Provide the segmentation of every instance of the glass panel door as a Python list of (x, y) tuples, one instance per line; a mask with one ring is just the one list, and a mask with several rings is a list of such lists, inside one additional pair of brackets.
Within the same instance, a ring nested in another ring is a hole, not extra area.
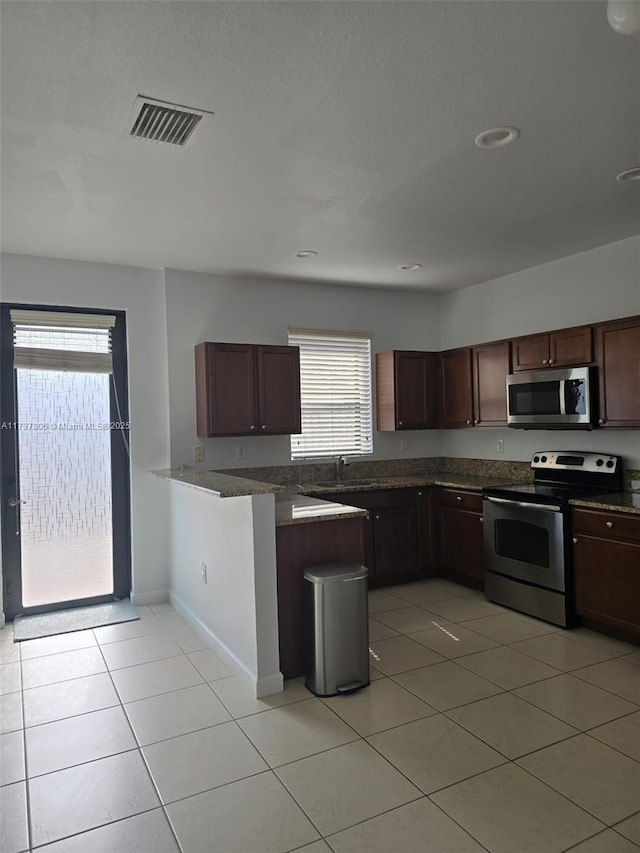
[(27, 608), (54, 603), (113, 594), (112, 524), (109, 375), (45, 370), (17, 369), (17, 396), (20, 499), (20, 534), (23, 607)]
[(2, 604), (6, 618), (126, 598), (131, 591), (130, 470), (125, 318), (123, 312), (81, 312), (77, 310), (2, 304), (0, 310), (0, 499), (2, 518)]

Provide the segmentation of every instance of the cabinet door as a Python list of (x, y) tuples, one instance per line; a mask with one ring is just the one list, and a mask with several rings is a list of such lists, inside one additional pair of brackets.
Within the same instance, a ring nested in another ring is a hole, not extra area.
[(483, 532), (481, 514), (440, 506), (440, 540), (441, 572), (446, 575), (476, 588), (483, 588), (484, 582), (483, 557)]
[(430, 353), (405, 351), (394, 352), (396, 429), (402, 430), (411, 429), (429, 429), (435, 427), (435, 414), (436, 386), (434, 364), (434, 355)]
[(593, 360), (593, 354), (592, 331), (591, 327), (581, 327), (583, 328), (570, 329), (554, 332), (549, 335), (549, 364), (557, 367), (590, 364)]
[(590, 618), (625, 631), (640, 634), (640, 544), (582, 535), (574, 536), (574, 564), (576, 591), (576, 608), (579, 615)]
[(441, 397), (442, 403), (441, 428), (456, 428), (472, 426), (473, 418), (472, 393), (472, 352), (470, 348), (445, 352), (441, 356)]
[(416, 539), (416, 513), (415, 506), (406, 506), (402, 507), (388, 507), (371, 510), (373, 529), (373, 543), (375, 554), (374, 578), (376, 585), (387, 583), (396, 583), (417, 578), (419, 574), (418, 569)]
[(514, 371), (542, 369), (548, 365), (549, 355), (549, 334), (543, 334), (534, 336), (519, 338), (512, 341), (513, 367)]
[(634, 318), (630, 320), (603, 324), (596, 327), (597, 343), (597, 359), (599, 367), (600, 389), (600, 417), (599, 422), (601, 426), (627, 428), (640, 427), (640, 318)]
[(437, 353), (414, 351), (389, 351), (376, 354), (376, 423), (378, 431), (426, 429), (436, 428), (437, 390)]
[(510, 371), (510, 344), (506, 341), (473, 348), (474, 372), (474, 422), (476, 426), (486, 427), (507, 426), (507, 402), (506, 379)]
[(284, 434), (298, 434), (301, 430), (300, 385), (300, 359), (298, 347), (280, 346), (257, 346), (257, 357), (259, 412), (259, 421), (258, 429), (261, 434), (275, 433)]
[(258, 430), (257, 419), (257, 395), (254, 346), (250, 345), (217, 343), (204, 343), (196, 346), (197, 435), (203, 437), (230, 435), (255, 434)]
[(435, 551), (435, 512), (434, 490), (426, 487), (417, 490), (416, 495), (417, 519), (418, 569), (421, 577), (434, 577), (437, 573), (437, 561)]
[(370, 585), (379, 586), (415, 579), (418, 572), (415, 489), (391, 489), (353, 492), (339, 492), (320, 495), (324, 499), (369, 510), (369, 515), (364, 525), (364, 542), (365, 564), (369, 570)]

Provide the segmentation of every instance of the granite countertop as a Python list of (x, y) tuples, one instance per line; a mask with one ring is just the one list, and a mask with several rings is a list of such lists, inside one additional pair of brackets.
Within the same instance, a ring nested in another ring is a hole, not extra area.
[(577, 498), (570, 500), (570, 504), (580, 507), (636, 514), (640, 515), (640, 491), (627, 491), (623, 492), (608, 494), (586, 498)]
[(285, 486), (268, 483), (210, 471), (201, 471), (182, 466), (178, 468), (161, 470), (150, 472), (154, 475), (172, 482), (178, 482), (190, 487), (204, 491), (220, 498), (285, 492)]
[(329, 493), (333, 494), (395, 488), (412, 488), (434, 486), (440, 486), (466, 490), (480, 491), (484, 488), (507, 484), (514, 481), (506, 477), (485, 477), (460, 473), (438, 472), (439, 473), (406, 475), (394, 477), (373, 477), (367, 481), (346, 479), (339, 482), (330, 481), (322, 483), (312, 483), (300, 484), (296, 487), (302, 493), (320, 494)]
[(287, 492), (276, 495), (275, 512), (276, 526), (280, 526), (357, 517), (366, 517), (368, 514), (367, 510), (293, 492)]

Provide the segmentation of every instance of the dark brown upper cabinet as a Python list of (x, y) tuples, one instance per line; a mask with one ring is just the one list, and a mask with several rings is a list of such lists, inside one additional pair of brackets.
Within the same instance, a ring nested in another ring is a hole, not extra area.
[(441, 418), (440, 427), (445, 428), (460, 428), (473, 426), (472, 361), (472, 348), (467, 348), (442, 352), (440, 356), (440, 378)]
[(382, 431), (431, 429), (437, 427), (436, 409), (437, 403), (437, 354), (430, 352), (408, 351), (390, 351), (376, 354), (376, 400), (377, 430)]
[(597, 359), (599, 369), (600, 397), (599, 403), (600, 409), (599, 425), (605, 427), (629, 428), (640, 427), (640, 316), (596, 325)]
[(473, 383), (474, 425), (480, 427), (499, 427), (507, 425), (507, 404), (506, 379), (510, 371), (510, 343), (505, 341), (473, 347)]
[(271, 346), (204, 342), (195, 347), (196, 373), (197, 436), (204, 437), (242, 435), (290, 434), (300, 433), (301, 426), (299, 347)]
[(549, 366), (556, 367), (567, 367), (588, 364), (593, 361), (592, 327), (580, 327), (532, 336), (518, 338), (512, 341), (513, 365), (513, 372), (517, 371), (543, 369)]

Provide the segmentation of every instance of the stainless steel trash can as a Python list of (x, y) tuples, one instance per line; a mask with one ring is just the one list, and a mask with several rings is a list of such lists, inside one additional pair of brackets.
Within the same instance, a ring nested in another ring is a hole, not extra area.
[(305, 682), (308, 689), (318, 696), (329, 696), (352, 692), (368, 685), (369, 677), (367, 568), (358, 564), (348, 563), (329, 563), (311, 567), (304, 572), (306, 669)]

